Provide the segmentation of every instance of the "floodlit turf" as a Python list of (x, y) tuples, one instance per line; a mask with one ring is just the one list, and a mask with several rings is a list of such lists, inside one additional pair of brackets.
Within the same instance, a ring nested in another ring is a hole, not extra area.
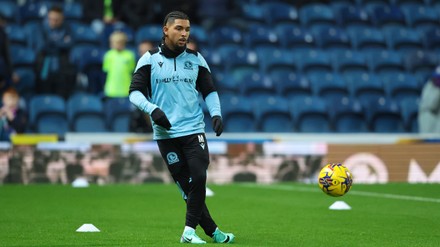
[[(421, 184), (355, 185), (348, 195), (341, 198), (332, 198), (322, 193), (316, 185), (292, 184), (265, 185), (245, 184), (220, 186), (209, 185), (216, 195), (206, 200), (212, 214), (223, 231), (232, 231), (236, 236), (236, 246), (409, 246), (440, 246), (440, 184)], [(0, 246), (181, 246), (179, 239), (184, 223), (184, 204), (175, 185), (119, 185), (95, 186), (80, 189), (57, 185), (0, 185)], [(337, 200), (344, 200), (353, 208), (349, 211), (332, 211), (327, 208)], [(74, 231), (84, 223), (90, 223), (101, 229), (100, 233), (78, 233)], [(209, 245), (213, 245), (211, 240), (198, 228), (198, 235), (207, 240)]]

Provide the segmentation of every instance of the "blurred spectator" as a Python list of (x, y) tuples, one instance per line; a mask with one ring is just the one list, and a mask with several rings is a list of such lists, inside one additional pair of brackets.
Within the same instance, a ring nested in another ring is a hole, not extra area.
[(107, 97), (128, 97), (130, 83), (132, 74), (134, 70), (136, 61), (134, 53), (130, 50), (126, 49), (127, 36), (123, 32), (115, 31), (110, 37), (110, 42), (111, 50), (107, 51), (104, 56), (103, 65), (103, 70), (106, 74), (106, 79), (104, 87), (104, 95)]
[(0, 109), (0, 141), (10, 141), (10, 135), (12, 134), (25, 132), (26, 127), (28, 122), (27, 117), (25, 111), (19, 108), (19, 96), (17, 92), (14, 88), (9, 88), (2, 94), (2, 102), (3, 106)]
[(153, 49), (154, 47), (154, 46), (152, 42), (147, 40), (144, 40), (138, 44), (138, 59), (143, 56), (146, 52)]
[(51, 156), (48, 161), (46, 174), (52, 184), (61, 182), (63, 184), (67, 184), (68, 180), (67, 178), (66, 167), (66, 161), (61, 155), (59, 151), (55, 151), (51, 153)]
[(439, 66), (425, 85), (422, 91), (421, 100), (419, 108), (418, 122), (419, 124), (419, 131), (422, 133), (440, 133), (440, 66)]
[(198, 51), (198, 47), (197, 43), (194, 39), (190, 38), (188, 41), (187, 46), (187, 48), (192, 49), (190, 50)]
[(58, 94), (66, 98), (71, 94), (75, 87), (76, 74), (72, 66), (69, 61), (69, 54), (72, 43), (71, 32), (70, 28), (64, 21), (64, 16), (62, 8), (58, 6), (53, 6), (48, 12), (47, 17), (43, 23), (42, 32), (43, 46), (38, 55), (37, 62), (37, 71), (38, 75), (37, 86), (37, 91), (40, 93), (45, 93)]
[(6, 23), (6, 19), (0, 14), (0, 93), (1, 93), (10, 86), (11, 86), (11, 82), (19, 82), (19, 76), (13, 72), (13, 66), (10, 54), (8, 37), (5, 29)]

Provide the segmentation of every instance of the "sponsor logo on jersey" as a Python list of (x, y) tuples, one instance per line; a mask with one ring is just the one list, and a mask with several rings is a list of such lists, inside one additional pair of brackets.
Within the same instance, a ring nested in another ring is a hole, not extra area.
[(163, 63), (161, 60), (159, 63), (158, 61), (158, 64), (161, 68), (163, 64)]

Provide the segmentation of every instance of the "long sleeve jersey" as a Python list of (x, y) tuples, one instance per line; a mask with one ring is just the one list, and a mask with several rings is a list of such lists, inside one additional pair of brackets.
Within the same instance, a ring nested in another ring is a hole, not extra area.
[(166, 115), (172, 126), (169, 131), (153, 122), (153, 139), (156, 140), (173, 138), (200, 133), (204, 133), (204, 115), (198, 99), (200, 91), (205, 101), (211, 117), (216, 116), (221, 116), (220, 102), (211, 75), (209, 67), (200, 53), (187, 49), (180, 53), (174, 52), (162, 44), (161, 46), (144, 54), (138, 61), (132, 80), (130, 87), (130, 101), (140, 109), (150, 115), (156, 108), (160, 108)]

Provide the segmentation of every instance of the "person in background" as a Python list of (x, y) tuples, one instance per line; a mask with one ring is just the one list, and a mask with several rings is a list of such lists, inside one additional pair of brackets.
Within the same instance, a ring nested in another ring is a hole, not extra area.
[(160, 152), (168, 168), (186, 203), (186, 220), (184, 229), (180, 239), (181, 243), (203, 244), (207, 243), (197, 235), (195, 230), (198, 225), (202, 227), (206, 235), (212, 238), (215, 243), (230, 243), (234, 241), (234, 234), (222, 232), (212, 218), (205, 202), (206, 194), (207, 171), (209, 164), (209, 151), (205, 134), (204, 115), (198, 100), (199, 93), (203, 96), (210, 113), (213, 129), (218, 137), (223, 133), (223, 124), (219, 97), (213, 82), (209, 67), (201, 54), (186, 48), (190, 32), (190, 23), (189, 18), (185, 13), (178, 11), (172, 11), (165, 16), (163, 24), (163, 40), (160, 46), (144, 54), (139, 60), (132, 79), (129, 98), (131, 102), (144, 112), (150, 114), (153, 124), (153, 139), (157, 141)]
[(65, 23), (63, 9), (59, 6), (54, 5), (48, 12), (47, 17), (43, 22), (42, 28), (41, 47), (38, 53), (37, 62), (37, 67), (36, 71), (38, 75), (37, 86), (38, 93), (59, 94), (65, 98), (69, 97), (75, 88), (76, 76), (75, 70), (69, 60), (70, 49), (73, 44), (71, 30), (69, 25)]
[(154, 48), (154, 46), (152, 42), (148, 40), (143, 40), (145, 41), (141, 41), (138, 45), (138, 59), (144, 55), (145, 53)]
[(28, 121), (26, 112), (19, 107), (19, 93), (13, 88), (11, 87), (4, 91), (2, 98), (2, 102), (3, 106), (0, 109), (0, 141), (10, 141), (11, 134), (21, 133), (25, 132)]
[(103, 70), (106, 74), (106, 79), (104, 87), (104, 96), (109, 98), (120, 97), (128, 97), (128, 93), (130, 85), (131, 79), (132, 74), (135, 67), (135, 57), (134, 53), (126, 48), (127, 37), (126, 34), (120, 31), (116, 31), (110, 35), (110, 43), (111, 49), (104, 54), (103, 66)]
[(12, 83), (18, 83), (20, 79), (18, 75), (13, 71), (13, 66), (10, 54), (10, 46), (7, 34), (5, 30), (6, 24), (6, 19), (0, 12), (0, 95), (5, 90), (10, 87)]
[(438, 66), (435, 71), (431, 77), (427, 82), (423, 88), (419, 108), (418, 122), (419, 126), (419, 132), (424, 133), (440, 133), (440, 66)]
[(192, 50), (194, 51), (198, 51), (198, 47), (197, 42), (193, 39), (189, 39), (187, 44), (187, 48)]

